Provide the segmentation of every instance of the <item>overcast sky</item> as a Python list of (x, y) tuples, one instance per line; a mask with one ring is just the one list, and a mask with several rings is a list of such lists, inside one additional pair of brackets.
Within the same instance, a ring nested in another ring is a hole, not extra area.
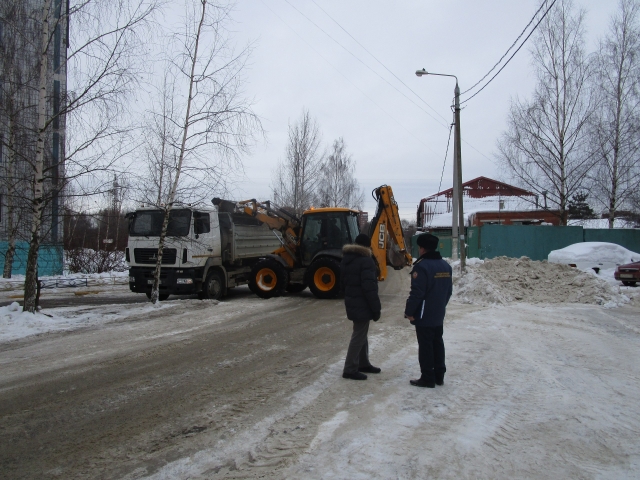
[[(367, 198), (364, 208), (372, 215), (376, 206), (369, 195), (372, 189), (383, 184), (392, 185), (402, 217), (412, 219), (420, 199), (438, 191), (452, 115), (450, 107), (455, 83), (453, 78), (414, 75), (417, 69), (457, 75), (462, 92), (471, 86), (488, 71), (514, 41), (538, 7), (538, 0), (419, 0), (396, 2), (371, 0), (276, 0), (239, 0), (234, 15), (234, 39), (240, 46), (253, 39), (255, 46), (247, 76), (246, 93), (255, 100), (254, 106), (267, 132), (267, 142), (262, 142), (243, 160), (246, 178), (238, 184), (235, 199), (246, 197), (269, 198), (272, 172), (284, 157), (289, 125), (300, 117), (304, 107), (318, 121), (325, 146), (342, 136), (357, 165), (357, 175)], [(494, 164), (495, 142), (505, 127), (510, 98), (530, 96), (534, 86), (528, 46), (524, 47), (491, 85), (466, 105), (461, 114), (463, 181), (482, 176), (509, 180)], [(610, 16), (618, 6), (616, 0), (575, 0), (577, 5), (587, 9), (586, 25), (589, 51), (593, 50), (608, 27)], [(441, 190), (452, 186), (452, 144), (444, 172)]]

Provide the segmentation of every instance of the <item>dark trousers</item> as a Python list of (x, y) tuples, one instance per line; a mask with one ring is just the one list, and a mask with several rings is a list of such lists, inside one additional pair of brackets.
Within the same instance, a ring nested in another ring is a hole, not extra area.
[(436, 380), (441, 381), (444, 377), (446, 371), (445, 360), (445, 351), (443, 339), (443, 327), (427, 327), (415, 326), (417, 338), (419, 346), (419, 360), (421, 371), (421, 378), (432, 383)]
[(370, 366), (368, 354), (368, 344), (367, 335), (370, 321), (353, 321), (353, 331), (347, 353), (344, 369), (344, 373), (356, 373), (360, 367), (365, 367)]

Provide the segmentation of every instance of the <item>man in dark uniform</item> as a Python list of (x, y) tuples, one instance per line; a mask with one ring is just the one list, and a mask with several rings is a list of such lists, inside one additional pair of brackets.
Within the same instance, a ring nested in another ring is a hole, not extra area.
[(435, 388), (435, 385), (443, 385), (444, 375), (446, 371), (444, 342), (442, 337), (443, 333), (443, 321), (445, 316), (446, 306), (452, 294), (452, 270), (450, 266), (441, 256), (437, 249), (439, 241), (438, 237), (428, 234), (420, 234), (417, 239), (420, 257), (414, 264), (411, 274), (411, 289), (410, 294), (406, 302), (405, 315), (415, 327), (419, 348), (419, 360), (421, 371), (421, 378), (414, 380), (410, 380), (411, 385), (422, 387)]

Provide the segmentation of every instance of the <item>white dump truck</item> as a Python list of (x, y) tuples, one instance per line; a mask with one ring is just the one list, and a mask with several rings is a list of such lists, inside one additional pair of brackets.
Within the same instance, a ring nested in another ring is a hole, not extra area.
[[(252, 266), (261, 258), (281, 247), (282, 243), (278, 233), (251, 216), (235, 213), (232, 208), (203, 206), (175, 205), (170, 213), (167, 235), (163, 251), (159, 289), (161, 301), (173, 294), (199, 294), (201, 298), (219, 298), (225, 295), (228, 288), (248, 283)], [(132, 292), (144, 293), (150, 298), (158, 250), (159, 238), (164, 214), (159, 208), (143, 207), (127, 215), (129, 219), (129, 237), (125, 260), (129, 263), (129, 285)]]

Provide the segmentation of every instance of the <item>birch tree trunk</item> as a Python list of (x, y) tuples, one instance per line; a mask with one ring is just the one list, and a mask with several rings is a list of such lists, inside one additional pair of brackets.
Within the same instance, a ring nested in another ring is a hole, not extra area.
[(32, 220), (30, 245), (27, 260), (25, 279), (23, 311), (35, 313), (37, 306), (38, 256), (41, 239), (41, 230), (44, 202), (44, 178), (43, 174), (44, 168), (45, 143), (47, 116), (47, 77), (50, 30), (49, 22), (50, 18), (51, 0), (45, 0), (42, 12), (42, 41), (40, 55), (39, 83), (38, 88), (39, 92), (37, 113), (38, 119), (38, 128), (33, 183), (33, 197), (31, 211)]
[(195, 82), (195, 72), (198, 59), (198, 54), (201, 35), (206, 14), (207, 0), (201, 0), (201, 12), (194, 40), (194, 48), (191, 58), (190, 72), (188, 80), (189, 85), (186, 110), (182, 127), (182, 137), (178, 160), (173, 183), (170, 190), (167, 203), (165, 207), (162, 227), (158, 245), (157, 260), (154, 272), (154, 278), (151, 295), (151, 303), (156, 304), (159, 298), (159, 287), (162, 258), (170, 214), (174, 202), (186, 149), (186, 144), (189, 132), (189, 127), (191, 123), (191, 106), (193, 99), (193, 90)]
[(16, 143), (15, 124), (10, 115), (9, 122), (9, 145), (6, 165), (8, 181), (6, 182), (7, 194), (6, 192), (8, 248), (5, 254), (5, 260), (3, 272), (3, 278), (11, 278), (16, 245), (16, 238), (17, 232), (15, 223), (15, 188), (16, 170), (15, 165), (16, 161), (15, 154)]

